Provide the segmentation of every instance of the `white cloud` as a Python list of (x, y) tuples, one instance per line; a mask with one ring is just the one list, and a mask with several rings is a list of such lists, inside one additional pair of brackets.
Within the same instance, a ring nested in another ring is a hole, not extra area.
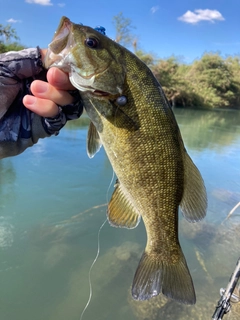
[(24, 0), (26, 1), (24, 2), (37, 4), (47, 6), (53, 5), (51, 2), (51, 0)]
[(19, 20), (18, 20), (11, 18), (6, 21), (9, 23), (19, 23), (23, 21)]
[(63, 7), (67, 4), (63, 3), (58, 3), (57, 5), (60, 7)]
[(185, 14), (178, 18), (178, 20), (188, 23), (192, 24), (196, 24), (200, 21), (209, 21), (213, 23), (217, 20), (223, 21), (224, 20), (225, 20), (221, 13), (219, 11), (215, 10), (211, 10), (207, 9), (204, 10), (200, 9), (196, 9), (198, 10), (194, 10), (194, 12), (188, 10)]
[(159, 6), (155, 6), (150, 9), (150, 10), (153, 15), (156, 11), (160, 10), (159, 9)]

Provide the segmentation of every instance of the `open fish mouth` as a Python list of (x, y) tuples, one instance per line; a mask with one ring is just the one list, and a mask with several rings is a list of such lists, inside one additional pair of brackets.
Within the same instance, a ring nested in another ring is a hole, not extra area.
[(74, 87), (81, 91), (88, 91), (92, 93), (97, 96), (108, 96), (110, 93), (100, 90), (95, 87), (95, 78), (100, 75), (107, 71), (109, 65), (107, 64), (102, 68), (99, 69), (97, 73), (93, 69), (85, 68), (83, 62), (81, 58), (80, 50), (77, 50), (78, 55), (77, 59), (72, 50), (74, 47), (78, 48), (78, 41), (80, 40), (75, 38), (75, 25), (68, 19), (66, 18), (61, 21), (52, 41), (49, 45), (47, 53), (45, 59), (44, 64), (46, 68), (51, 67), (57, 67), (61, 69), (65, 72), (69, 73), (69, 77), (70, 81)]
[[(52, 42), (49, 44), (46, 56), (44, 62), (44, 66), (47, 70), (51, 67), (56, 67), (69, 74), (69, 78), (74, 87), (83, 92), (89, 92), (97, 96), (114, 96), (122, 94), (122, 88), (125, 81), (125, 70), (121, 63), (119, 64), (115, 56), (108, 52), (108, 47), (105, 45), (108, 41), (108, 37), (89, 27), (72, 23), (67, 17), (63, 17), (56, 32), (55, 33)], [(110, 72), (114, 68), (114, 73)]]
[[(110, 93), (94, 88), (95, 77), (95, 73), (90, 76), (83, 76), (79, 70), (72, 64), (71, 67), (71, 69), (69, 73), (69, 77), (70, 81), (74, 87), (83, 92), (85, 91), (89, 91), (98, 96), (106, 96), (110, 95)], [(104, 69), (103, 73), (105, 71)]]
[(53, 40), (49, 45), (49, 49), (55, 54), (60, 54), (60, 52), (62, 57), (64, 54), (63, 50), (68, 48), (70, 44), (68, 43), (69, 39), (69, 36), (72, 29), (72, 25), (71, 21), (67, 20), (64, 20), (55, 33)]
[(62, 69), (63, 71), (68, 72), (71, 70), (70, 65), (73, 57), (72, 56), (70, 48), (76, 45), (75, 41), (73, 36), (71, 36), (72, 32), (72, 25), (71, 21), (67, 20), (63, 20), (65, 21), (61, 21), (61, 23), (56, 32), (52, 41), (48, 46), (48, 50), (46, 56), (44, 60), (44, 65), (47, 69), (51, 66), (52, 67), (54, 66)]

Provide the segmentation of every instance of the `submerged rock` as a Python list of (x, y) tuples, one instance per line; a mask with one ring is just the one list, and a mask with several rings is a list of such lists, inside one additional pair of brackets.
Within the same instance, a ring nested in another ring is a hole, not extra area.
[(180, 231), (181, 235), (192, 242), (199, 247), (205, 247), (207, 248), (214, 240), (217, 234), (217, 229), (215, 224), (210, 223), (207, 221), (201, 221), (197, 223), (190, 223), (185, 220), (186, 219), (181, 219), (180, 222)]
[[(94, 306), (98, 305), (102, 312), (97, 315), (98, 320), (113, 319), (113, 310), (117, 309), (117, 313), (122, 315), (123, 319), (125, 314), (131, 313), (127, 300), (129, 283), (131, 283), (136, 268), (141, 255), (142, 248), (138, 243), (129, 241), (127, 241), (120, 245), (112, 247), (103, 252), (104, 249), (100, 250), (100, 254), (91, 272), (91, 283), (93, 293), (90, 306), (87, 311), (88, 313), (88, 319), (96, 319), (96, 310)], [(72, 271), (69, 279), (67, 292), (64, 297), (56, 307), (57, 312), (55, 311), (51, 318), (53, 320), (57, 319), (58, 320), (70, 318), (73, 319), (79, 319), (80, 315), (86, 304), (89, 294), (89, 270), (94, 257), (87, 261), (82, 261), (80, 266)], [(71, 317), (69, 314), (69, 308), (71, 308)]]
[(236, 205), (240, 200), (240, 193), (238, 192), (234, 192), (229, 190), (221, 189), (216, 189), (212, 190), (212, 196), (217, 199), (217, 200), (225, 203), (232, 207)]
[(169, 300), (162, 295), (160, 295), (148, 301), (135, 301), (131, 299), (129, 294), (129, 303), (131, 306), (134, 314), (138, 320), (157, 320), (161, 319), (168, 320), (202, 320), (211, 319), (211, 316), (214, 311), (212, 302), (207, 301), (203, 298), (199, 298), (196, 305), (192, 306), (183, 305), (171, 300)]
[(44, 267), (48, 269), (50, 268), (54, 268), (64, 259), (65, 259), (70, 250), (69, 246), (63, 243), (56, 243), (49, 248), (45, 254), (44, 260), (43, 263), (44, 263)]

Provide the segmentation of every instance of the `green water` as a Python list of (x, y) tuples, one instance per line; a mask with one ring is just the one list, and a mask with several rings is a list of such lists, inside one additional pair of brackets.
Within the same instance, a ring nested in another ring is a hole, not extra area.
[[(89, 296), (88, 272), (97, 252), (98, 230), (105, 220), (106, 202), (111, 198), (113, 172), (103, 149), (91, 160), (86, 155), (86, 138), (87, 128), (82, 121), (69, 124), (57, 137), (44, 139), (18, 157), (5, 159), (0, 162), (0, 320), (78, 320)], [(236, 111), (226, 112), (213, 112), (176, 110), (175, 113), (188, 151), (204, 177), (209, 199), (208, 215), (204, 221), (196, 224), (190, 224), (180, 217), (179, 227), (181, 244), (195, 285), (197, 300), (196, 306), (184, 306), (160, 297), (148, 302), (133, 302), (130, 296), (130, 288), (134, 273), (146, 242), (145, 230), (142, 224), (134, 230), (112, 228), (106, 223), (100, 233), (100, 256), (91, 273), (93, 294), (91, 302), (82, 320), (117, 320), (194, 319), (211, 319), (216, 304), (219, 298), (219, 288), (225, 287), (240, 255), (240, 208), (236, 209), (228, 220), (224, 221), (229, 212), (240, 200), (240, 113)], [(234, 312), (225, 319), (238, 319)]]

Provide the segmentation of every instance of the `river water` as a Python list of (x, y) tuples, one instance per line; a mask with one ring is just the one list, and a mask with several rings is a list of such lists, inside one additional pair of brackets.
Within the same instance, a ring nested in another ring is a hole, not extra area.
[[(79, 320), (89, 296), (89, 269), (97, 253), (99, 229), (106, 219), (106, 203), (110, 200), (112, 189), (113, 171), (103, 149), (92, 159), (87, 158), (86, 149), (87, 120), (84, 118), (68, 124), (61, 132), (59, 136), (42, 140), (36, 145), (17, 157), (4, 159), (0, 163), (0, 320)], [(130, 288), (134, 273), (146, 242), (145, 230), (142, 223), (134, 231), (110, 227), (107, 222), (102, 228), (99, 236), (100, 246), (99, 257), (91, 272), (92, 298), (82, 320), (114, 320), (199, 319), (210, 319), (220, 298), (219, 289), (226, 286), (240, 254), (240, 206), (226, 219), (227, 215), (240, 201), (240, 111), (197, 111), (176, 109), (175, 113), (188, 151), (201, 172), (207, 188), (209, 205), (206, 219), (199, 223), (191, 224), (184, 220), (180, 214), (179, 228), (180, 240), (196, 288), (197, 302), (195, 306), (184, 306), (160, 296), (147, 302), (136, 302), (131, 299)], [(226, 319), (240, 319), (240, 304), (235, 304)]]

